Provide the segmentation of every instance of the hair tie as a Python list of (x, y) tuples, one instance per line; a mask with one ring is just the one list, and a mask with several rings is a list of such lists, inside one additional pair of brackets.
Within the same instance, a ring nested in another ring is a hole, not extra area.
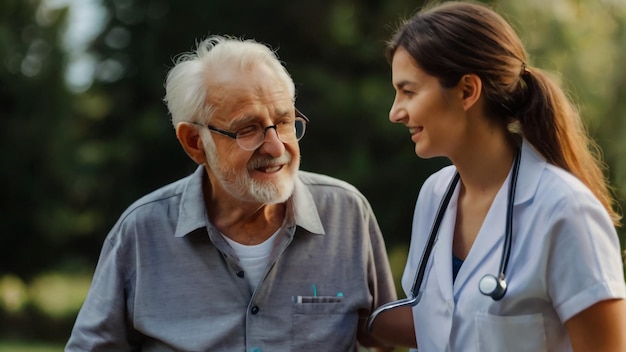
[(520, 75), (523, 76), (529, 75), (530, 74), (529, 70), (528, 70), (525, 62), (522, 62)]

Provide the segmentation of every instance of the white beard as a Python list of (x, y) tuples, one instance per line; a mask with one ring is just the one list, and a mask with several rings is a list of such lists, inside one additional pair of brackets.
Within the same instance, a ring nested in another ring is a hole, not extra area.
[(251, 159), (246, 170), (243, 172), (232, 169), (219, 159), (212, 136), (210, 136), (207, 130), (202, 138), (208, 165), (223, 188), (231, 195), (243, 201), (254, 202), (258, 202), (264, 204), (275, 204), (285, 202), (292, 194), (295, 187), (295, 171), (300, 165), (290, 165), (292, 171), (289, 176), (285, 176), (277, 183), (261, 182), (250, 177), (248, 170), (252, 170), (259, 167), (274, 164), (287, 164), (292, 161), (292, 156), (287, 152), (279, 158), (257, 157)]

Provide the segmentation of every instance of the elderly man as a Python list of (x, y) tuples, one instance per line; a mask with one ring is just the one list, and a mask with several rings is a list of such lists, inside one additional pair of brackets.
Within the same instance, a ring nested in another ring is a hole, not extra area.
[(89, 293), (75, 323), (65, 351), (317, 351), (355, 351), (358, 346), (380, 346), (363, 328), (371, 309), (396, 298), (383, 238), (369, 203), (359, 191), (347, 183), (330, 177), (299, 170), (300, 154), (298, 142), (304, 135), (308, 119), (294, 107), (295, 90), (293, 81), (272, 50), (255, 41), (215, 36), (201, 42), (195, 52), (182, 55), (167, 76), (165, 97), (180, 144), (192, 160), (200, 166), (193, 174), (144, 196), (127, 209), (106, 238)]

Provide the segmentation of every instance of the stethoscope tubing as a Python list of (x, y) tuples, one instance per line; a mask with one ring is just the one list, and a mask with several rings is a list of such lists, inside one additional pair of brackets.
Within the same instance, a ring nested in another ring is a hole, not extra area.
[(448, 187), (444, 197), (439, 205), (435, 220), (431, 229), (427, 245), (422, 255), (411, 292), (414, 297), (417, 297), (421, 288), (427, 265), (427, 263), (430, 257), (438, 236), (440, 226), (445, 215), (445, 210), (448, 206), (460, 177), (459, 173), (457, 171), (448, 186)]
[[(403, 299), (386, 303), (375, 309), (368, 319), (367, 324), (367, 330), (371, 331), (374, 321), (378, 315), (385, 311), (404, 306), (414, 306), (418, 304), (422, 295), (421, 288), (427, 265), (438, 236), (440, 226), (452, 196), (460, 178), (459, 172), (456, 172), (449, 184), (440, 204), (430, 232), (428, 241), (422, 254), (411, 291), (410, 297)], [(505, 234), (502, 257), (500, 261), (499, 274), (497, 278), (498, 289), (497, 292), (486, 293), (480, 290), (484, 294), (490, 296), (496, 301), (501, 299), (506, 292), (506, 271), (510, 256), (512, 244), (512, 235), (513, 209), (518, 176), (521, 159), (521, 148), (518, 148), (514, 163), (508, 192)], [(491, 274), (485, 277), (493, 277)]]
[(503, 247), (503, 254), (501, 258), (500, 268), (499, 272), (502, 279), (504, 279), (510, 256), (512, 244), (512, 242), (513, 209), (520, 164), (521, 160), (521, 150), (518, 149), (512, 172), (511, 179), (509, 183), (509, 190), (507, 204), (507, 212), (505, 236)]

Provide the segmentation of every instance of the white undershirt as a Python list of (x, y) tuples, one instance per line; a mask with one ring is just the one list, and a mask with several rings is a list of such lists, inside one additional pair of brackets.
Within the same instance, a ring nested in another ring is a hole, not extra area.
[(239, 258), (241, 266), (245, 273), (245, 277), (247, 280), (250, 292), (254, 292), (265, 270), (268, 263), (273, 244), (280, 230), (280, 229), (262, 243), (255, 245), (244, 245), (222, 235), (231, 246)]

